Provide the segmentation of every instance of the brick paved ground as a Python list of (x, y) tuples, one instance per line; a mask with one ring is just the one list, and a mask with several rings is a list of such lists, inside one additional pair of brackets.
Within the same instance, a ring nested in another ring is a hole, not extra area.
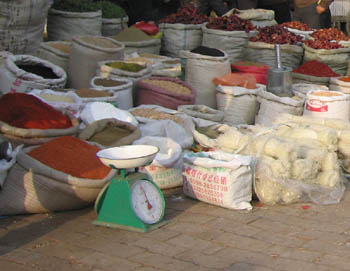
[(312, 204), (297, 204), (286, 206), (257, 206), (251, 211), (235, 211), (213, 206), (184, 197), (180, 189), (166, 195), (167, 204), (166, 218), (170, 222), (161, 228), (148, 233), (137, 233), (96, 226), (90, 223), (97, 217), (92, 208), (52, 214), (43, 214), (5, 218), (0, 219), (0, 270), (58, 270), (144, 270), (233, 270), (256, 271), (283, 270), (303, 271), (316, 270), (320, 271), (331, 270), (350, 270), (350, 191), (347, 191), (343, 200), (340, 204), (328, 206), (320, 206)]

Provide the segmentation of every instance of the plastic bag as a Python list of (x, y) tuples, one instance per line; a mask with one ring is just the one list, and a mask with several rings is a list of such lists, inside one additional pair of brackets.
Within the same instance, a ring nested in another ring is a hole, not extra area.
[(131, 26), (134, 27), (135, 27), (141, 30), (147, 34), (150, 35), (155, 35), (159, 32), (159, 28), (153, 23), (147, 23), (143, 21), (141, 21), (137, 23)]
[(16, 162), (16, 157), (18, 153), (22, 148), (25, 145), (21, 145), (17, 146), (13, 151), (11, 144), (10, 144), (8, 149), (7, 152), (7, 156), (11, 159), (9, 160), (5, 159), (1, 159), (0, 162), (0, 190), (1, 190), (5, 182), (7, 175), (8, 172)]

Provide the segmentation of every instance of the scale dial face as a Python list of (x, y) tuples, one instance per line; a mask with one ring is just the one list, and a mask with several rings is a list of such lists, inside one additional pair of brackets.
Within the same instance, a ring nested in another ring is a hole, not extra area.
[(162, 218), (164, 214), (165, 205), (163, 196), (157, 187), (153, 183), (148, 180), (139, 180), (133, 184), (131, 192), (131, 201), (133, 209), (137, 217), (142, 221), (147, 224), (153, 224), (159, 222)]

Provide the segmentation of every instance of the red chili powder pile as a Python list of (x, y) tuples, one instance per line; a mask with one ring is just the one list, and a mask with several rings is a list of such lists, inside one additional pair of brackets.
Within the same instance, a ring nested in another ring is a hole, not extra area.
[(43, 102), (38, 98), (32, 95), (23, 93), (8, 93), (0, 97), (0, 120), (10, 125), (18, 128), (35, 129), (63, 129), (72, 127), (72, 123), (69, 117), (47, 104)]
[(341, 76), (333, 71), (329, 66), (323, 63), (316, 60), (312, 60), (307, 62), (306, 62), (296, 69), (293, 70), (293, 72), (320, 77), (336, 77)]
[(71, 136), (63, 136), (51, 140), (28, 152), (28, 155), (34, 158), (47, 166), (79, 178), (98, 179), (103, 179), (108, 175), (111, 169), (103, 164), (97, 157), (96, 154), (100, 149), (98, 147), (91, 145), (84, 141)]

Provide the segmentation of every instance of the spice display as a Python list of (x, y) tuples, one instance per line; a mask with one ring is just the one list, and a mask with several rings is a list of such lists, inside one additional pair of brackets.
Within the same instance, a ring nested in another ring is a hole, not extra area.
[(157, 62), (155, 62), (148, 58), (144, 57), (135, 57), (131, 58), (127, 58), (126, 60), (123, 60), (128, 63), (134, 63), (142, 65), (148, 64), (153, 65)]
[(344, 47), (340, 44), (336, 42), (331, 42), (328, 40), (306, 40), (308, 41), (304, 41), (304, 44), (314, 49), (337, 49), (342, 48)]
[(43, 99), (50, 102), (56, 102), (71, 103), (75, 103), (75, 101), (73, 97), (66, 95), (57, 95), (49, 93), (42, 93), (38, 95), (38, 96)]
[(91, 0), (58, 0), (53, 2), (52, 8), (54, 9), (71, 12), (93, 12), (99, 10), (99, 9), (98, 5)]
[(219, 57), (223, 57), (224, 55), (224, 53), (220, 50), (217, 49), (204, 46), (200, 46), (190, 51), (190, 52), (199, 54), (209, 56)]
[(123, 30), (113, 37), (112, 38), (118, 41), (131, 42), (137, 42), (141, 41), (152, 40), (152, 38), (141, 30), (135, 27), (130, 27)]
[(289, 22), (285, 22), (281, 24), (282, 26), (287, 27), (292, 29), (296, 29), (302, 31), (312, 31), (313, 29), (306, 24), (304, 23), (302, 23), (298, 21), (293, 21)]
[(157, 120), (165, 120), (167, 119), (172, 120), (177, 123), (181, 125), (184, 123), (183, 119), (180, 118), (175, 116), (176, 115), (165, 113), (166, 112), (161, 112), (154, 109), (148, 108), (138, 108), (131, 111), (129, 112), (131, 113), (135, 116), (138, 117), (142, 117)]
[(319, 29), (312, 33), (311, 36), (312, 37), (317, 40), (326, 40), (330, 41), (335, 40), (335, 41), (346, 40), (350, 40), (350, 37), (345, 35), (343, 32), (335, 28), (330, 28), (326, 29)]
[(187, 87), (182, 85), (181, 84), (166, 80), (145, 79), (144, 79), (143, 82), (151, 85), (159, 87), (167, 91), (174, 93), (185, 95), (189, 95), (191, 94), (191, 90)]
[(164, 56), (159, 55), (148, 53), (140, 53), (139, 56), (142, 57), (147, 58), (162, 59), (167, 58)]
[(69, 54), (71, 53), (71, 45), (55, 42), (52, 42), (48, 43), (48, 45), (64, 53)]
[(218, 17), (214, 17), (210, 19), (206, 26), (209, 29), (213, 29), (229, 31), (244, 31), (248, 33), (250, 31), (256, 29), (253, 25), (249, 20), (243, 19), (234, 14), (228, 17), (226, 16)]
[(39, 63), (34, 65), (30, 64), (18, 64), (17, 66), (18, 68), (27, 72), (30, 73), (40, 76), (47, 79), (56, 79), (60, 78), (52, 71), (52, 68), (47, 67), (42, 65), (42, 64)]
[(303, 37), (295, 34), (289, 31), (284, 27), (281, 25), (272, 25), (274, 26), (269, 26), (261, 28), (258, 29), (259, 33), (255, 36), (250, 38), (250, 41), (255, 42), (262, 42), (272, 44), (288, 44), (295, 45), (303, 40)]
[(339, 78), (339, 80), (340, 80), (344, 82), (350, 82), (350, 76), (347, 76)]
[(90, 141), (96, 142), (104, 146), (108, 146), (131, 134), (132, 133), (130, 130), (123, 128), (120, 127), (107, 125), (103, 130), (93, 135), (89, 140)]
[(82, 39), (81, 40), (89, 44), (94, 45), (99, 47), (108, 48), (118, 48), (121, 46), (113, 41), (103, 37), (98, 37), (84, 36), (80, 38)]
[(115, 62), (106, 63), (106, 65), (116, 69), (118, 69), (130, 72), (138, 72), (146, 68), (144, 67), (146, 66), (135, 63), (129, 63), (117, 61)]
[(316, 60), (313, 60), (306, 62), (292, 72), (299, 73), (313, 76), (322, 77), (337, 77), (340, 75), (336, 73), (329, 67), (329, 66), (323, 63)]
[(114, 87), (121, 86), (127, 84), (126, 82), (120, 81), (114, 79), (102, 78), (98, 78), (94, 80), (94, 84), (97, 86), (110, 87)]
[(189, 3), (183, 7), (178, 9), (176, 13), (171, 14), (159, 20), (159, 23), (168, 23), (172, 24), (176, 23), (187, 24), (201, 24), (208, 21), (208, 16), (201, 14), (197, 8), (196, 9), (193, 3)]
[(102, 18), (121, 18), (127, 15), (124, 9), (122, 8), (118, 5), (112, 2), (108, 1), (98, 1), (96, 4), (98, 8), (102, 11)]
[(64, 115), (49, 105), (43, 102), (38, 98), (32, 95), (23, 93), (8, 93), (0, 97), (0, 120), (10, 125), (18, 128), (35, 129), (63, 129), (72, 127), (72, 123), (69, 117)]
[(79, 178), (96, 179), (103, 179), (108, 175), (111, 169), (103, 164), (97, 157), (96, 154), (100, 149), (98, 147), (91, 145), (80, 139), (70, 136), (63, 136), (51, 140), (28, 152), (28, 155), (48, 166), (55, 169)]
[(244, 66), (251, 67), (249, 66), (258, 67), (269, 67), (264, 64), (265, 63), (261, 63), (250, 61), (238, 61), (234, 63), (232, 63), (232, 66)]
[(79, 88), (81, 89), (77, 89), (75, 92), (79, 97), (86, 98), (107, 97), (112, 96), (113, 96), (113, 94), (105, 90), (97, 90), (86, 88)]

